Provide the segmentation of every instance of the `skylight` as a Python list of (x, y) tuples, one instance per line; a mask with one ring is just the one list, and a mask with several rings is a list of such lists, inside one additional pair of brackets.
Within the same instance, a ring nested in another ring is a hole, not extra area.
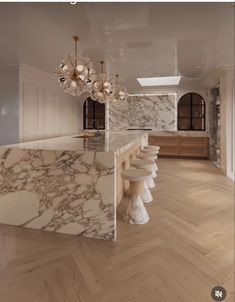
[(177, 85), (179, 84), (181, 77), (182, 76), (168, 76), (166, 77), (157, 77), (141, 78), (137, 78), (137, 80), (141, 86), (162, 86)]

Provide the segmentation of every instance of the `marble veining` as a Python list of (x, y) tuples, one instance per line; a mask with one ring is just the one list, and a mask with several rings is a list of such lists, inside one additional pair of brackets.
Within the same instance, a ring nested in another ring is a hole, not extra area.
[(0, 148), (0, 223), (68, 234), (112, 240), (116, 240), (116, 158), (134, 145), (146, 146), (148, 139), (148, 135), (145, 131), (121, 132), (104, 132), (100, 138), (78, 139), (71, 136), (30, 142), (7, 146)]
[(123, 103), (119, 102), (114, 103), (110, 103), (109, 110), (109, 122), (110, 130), (126, 129), (131, 128), (152, 128), (153, 130), (164, 131), (166, 130), (171, 131), (176, 131), (176, 94), (170, 94), (168, 95), (140, 96), (130, 96), (127, 102)]
[(80, 234), (84, 236), (115, 240), (116, 235), (115, 222), (116, 215), (114, 181), (114, 152), (105, 152), (105, 157), (99, 152), (91, 152), (81, 153), (73, 151), (60, 151), (42, 150), (22, 149), (0, 148), (0, 223), (15, 225), (63, 233), (67, 233), (76, 235)]

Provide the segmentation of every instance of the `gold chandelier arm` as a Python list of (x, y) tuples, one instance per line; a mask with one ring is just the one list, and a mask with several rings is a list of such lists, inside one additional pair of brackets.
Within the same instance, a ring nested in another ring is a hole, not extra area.
[(101, 67), (101, 73), (102, 87), (104, 82), (103, 76), (104, 74), (104, 61), (102, 60), (100, 61)]
[(68, 57), (71, 64), (74, 69), (75, 69), (76, 65), (74, 67), (74, 64), (70, 55), (69, 53)]
[(75, 42), (75, 69), (77, 65), (77, 46), (79, 39), (79, 37), (78, 36), (74, 36), (73, 38)]
[(119, 76), (120, 75), (116, 74), (116, 85), (118, 88), (118, 80)]

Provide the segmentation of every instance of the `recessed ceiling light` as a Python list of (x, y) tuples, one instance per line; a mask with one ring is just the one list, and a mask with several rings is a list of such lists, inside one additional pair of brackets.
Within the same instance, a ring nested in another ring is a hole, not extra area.
[(137, 78), (137, 80), (141, 86), (162, 86), (177, 85), (179, 84), (181, 77), (182, 76), (169, 76), (167, 77), (159, 77), (141, 78)]

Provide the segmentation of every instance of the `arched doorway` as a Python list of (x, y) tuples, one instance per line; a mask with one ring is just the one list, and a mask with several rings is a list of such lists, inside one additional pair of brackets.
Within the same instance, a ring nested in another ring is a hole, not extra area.
[(99, 103), (98, 101), (94, 101), (90, 98), (89, 98), (84, 102), (83, 109), (83, 129), (105, 129), (105, 104)]
[(202, 96), (196, 93), (191, 92), (186, 94), (181, 97), (178, 103), (178, 130), (193, 131), (205, 131), (206, 125), (205, 126), (206, 118), (206, 108), (205, 101)]

